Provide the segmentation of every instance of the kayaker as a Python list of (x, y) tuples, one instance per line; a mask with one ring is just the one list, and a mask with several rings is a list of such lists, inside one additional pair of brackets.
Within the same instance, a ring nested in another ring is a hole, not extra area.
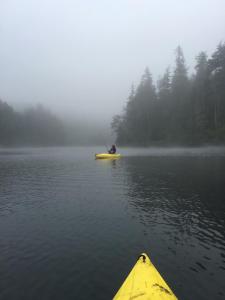
[(111, 148), (108, 152), (110, 154), (115, 154), (116, 152), (116, 146), (113, 144)]

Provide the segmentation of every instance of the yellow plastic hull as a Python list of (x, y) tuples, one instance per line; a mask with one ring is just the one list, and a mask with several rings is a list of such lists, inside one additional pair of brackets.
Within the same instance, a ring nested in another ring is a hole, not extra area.
[(95, 154), (95, 158), (98, 159), (116, 159), (122, 156), (119, 154), (112, 154), (106, 153), (102, 153), (100, 154)]
[(133, 299), (148, 300), (173, 300), (177, 299), (169, 287), (151, 262), (148, 256), (144, 252), (139, 258), (135, 265), (117, 293), (112, 300), (129, 300)]

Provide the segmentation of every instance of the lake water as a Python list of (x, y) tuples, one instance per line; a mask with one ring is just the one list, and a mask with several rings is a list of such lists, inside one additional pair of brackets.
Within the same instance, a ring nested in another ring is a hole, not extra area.
[(117, 291), (141, 252), (146, 252), (179, 299), (199, 300), (225, 299), (225, 148), (183, 149), (119, 149), (123, 156), (120, 160), (94, 160), (94, 153), (105, 151), (102, 147), (64, 148), (13, 149), (0, 149), (0, 299), (38, 299), (67, 299), (111, 299)]

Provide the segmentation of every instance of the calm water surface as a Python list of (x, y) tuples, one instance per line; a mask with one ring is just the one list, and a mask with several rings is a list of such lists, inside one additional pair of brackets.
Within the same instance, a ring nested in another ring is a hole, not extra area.
[(8, 149), (0, 150), (0, 299), (49, 299), (111, 299), (141, 252), (146, 251), (179, 299), (225, 299), (225, 150), (221, 148), (189, 149), (120, 149), (124, 156), (120, 160), (112, 161), (93, 160), (93, 154), (105, 150), (101, 148), (40, 148), (38, 149)]

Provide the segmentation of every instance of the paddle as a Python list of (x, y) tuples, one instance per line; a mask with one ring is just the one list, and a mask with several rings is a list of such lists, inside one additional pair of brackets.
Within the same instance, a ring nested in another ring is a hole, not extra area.
[(109, 152), (108, 147), (105, 143), (105, 146), (107, 153)]

